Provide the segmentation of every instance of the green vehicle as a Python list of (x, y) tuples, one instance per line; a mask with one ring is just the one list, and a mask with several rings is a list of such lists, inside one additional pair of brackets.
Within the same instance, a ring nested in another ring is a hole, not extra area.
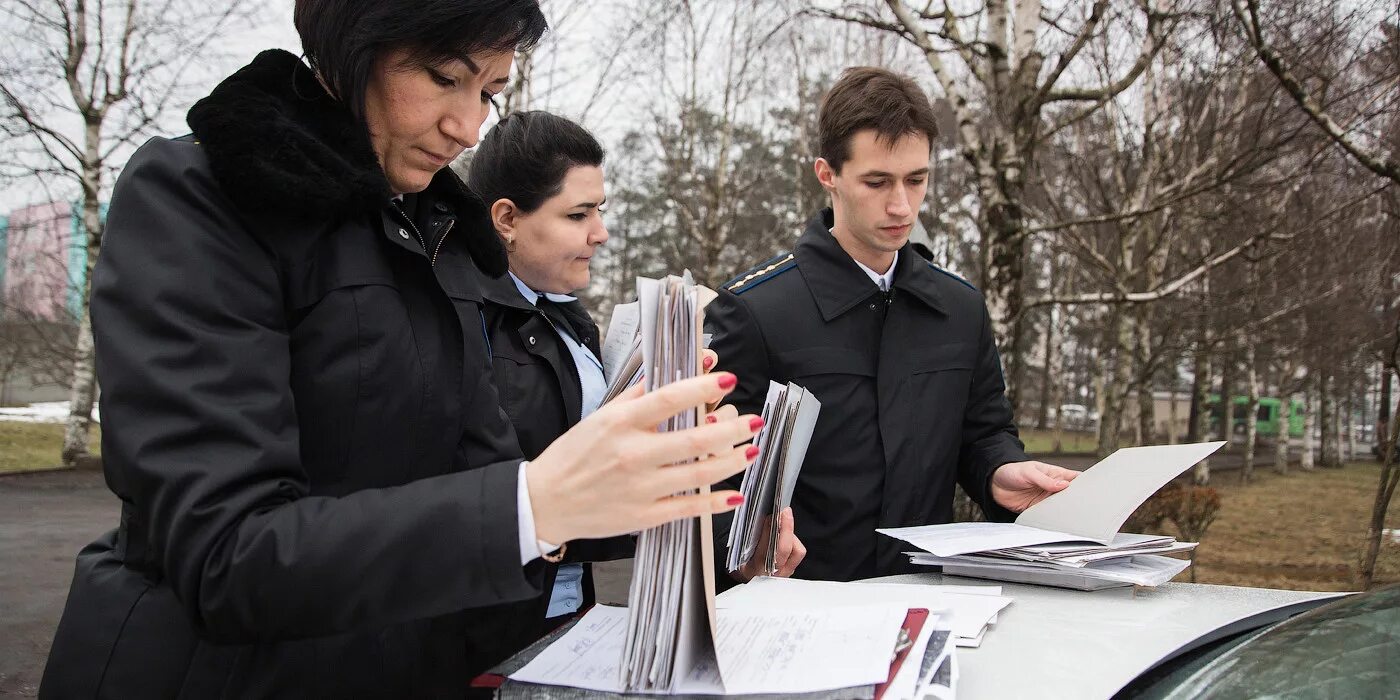
[[(1257, 434), (1261, 437), (1276, 438), (1279, 433), (1282, 401), (1275, 397), (1260, 397), (1257, 418)], [(1288, 436), (1293, 438), (1302, 437), (1304, 425), (1304, 404), (1300, 400), (1292, 399), (1289, 411), (1288, 424)], [(1232, 402), (1234, 406), (1233, 417), (1233, 434), (1242, 435), (1246, 432), (1246, 417), (1249, 401), (1248, 396), (1234, 396)], [(1220, 404), (1218, 395), (1213, 394), (1208, 398), (1212, 429), (1217, 429), (1223, 417), (1223, 409)]]

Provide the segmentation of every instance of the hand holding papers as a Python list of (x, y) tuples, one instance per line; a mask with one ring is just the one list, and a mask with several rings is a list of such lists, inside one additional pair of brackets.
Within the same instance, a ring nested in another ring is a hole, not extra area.
[(735, 572), (748, 563), (759, 549), (759, 541), (766, 521), (768, 538), (762, 547), (765, 576), (776, 575), (780, 514), (789, 506), (821, 405), (811, 393), (796, 385), (771, 382), (763, 410), (764, 427), (755, 441), (760, 453), (745, 473), (741, 488), (745, 501), (736, 509), (729, 537), (727, 567), (729, 572)]
[(1023, 512), (1013, 524), (989, 523), (964, 523), (878, 530), (883, 534), (907, 541), (930, 554), (912, 554), (913, 563), (943, 565), (948, 573), (1080, 588), (1108, 585), (1160, 585), (1185, 568), (1188, 562), (1154, 555), (1191, 549), (1193, 543), (1176, 543), (1172, 538), (1117, 534), (1122, 524), (1148, 497), (1186, 469), (1213, 453), (1225, 443), (1208, 443), (1121, 449), (1084, 472), (1062, 491), (1052, 495)]

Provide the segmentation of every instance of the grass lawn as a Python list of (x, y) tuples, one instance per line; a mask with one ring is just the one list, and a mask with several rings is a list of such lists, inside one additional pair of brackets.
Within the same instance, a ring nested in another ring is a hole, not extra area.
[[(1221, 510), (1198, 547), (1195, 567), (1198, 582), (1288, 589), (1330, 591), (1356, 590), (1356, 577), (1380, 470), (1377, 462), (1358, 462), (1339, 469), (1318, 470), (1311, 473), (1295, 471), (1282, 477), (1267, 470), (1257, 472), (1249, 485), (1239, 484), (1239, 472), (1223, 472), (1213, 475), (1211, 485), (1221, 494)], [(1383, 543), (1377, 566), (1376, 585), (1400, 582), (1400, 543)], [(1400, 528), (1400, 499), (1392, 500), (1386, 527)], [(1190, 580), (1187, 573), (1175, 580)]]
[[(1020, 438), (1025, 444), (1026, 452), (1035, 455), (1047, 455), (1055, 453), (1054, 446), (1054, 431), (1050, 430), (1027, 429), (1020, 431)], [(1059, 453), (1094, 453), (1097, 447), (1095, 433), (1091, 431), (1087, 432), (1067, 431), (1062, 432)]]
[[(57, 468), (61, 465), (61, 454), (63, 439), (64, 425), (59, 424), (0, 421), (0, 473), (15, 472)], [(99, 426), (93, 425), (89, 448), (94, 455), (100, 455), (101, 434)]]

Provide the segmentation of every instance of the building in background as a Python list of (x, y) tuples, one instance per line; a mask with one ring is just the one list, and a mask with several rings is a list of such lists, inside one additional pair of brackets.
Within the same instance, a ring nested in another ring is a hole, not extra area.
[(52, 202), (13, 210), (7, 217), (0, 249), (4, 262), (0, 277), (0, 287), (3, 291), (3, 312), (6, 318), (24, 318), (56, 323), (75, 323), (80, 313), (87, 266), (86, 235), (79, 206), (73, 202)]
[[(18, 209), (0, 217), (0, 406), (65, 400), (71, 368), (71, 354), (76, 337), (87, 268), (86, 230), (82, 223), (80, 204), (73, 202), (52, 202)], [(106, 215), (105, 205), (100, 214)]]

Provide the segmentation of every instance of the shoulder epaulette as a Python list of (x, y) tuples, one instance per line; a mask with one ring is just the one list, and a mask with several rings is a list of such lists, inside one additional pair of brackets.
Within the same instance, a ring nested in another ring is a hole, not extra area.
[(977, 288), (965, 279), (938, 266), (931, 262), (928, 262), (929, 267), (938, 272), (950, 278), (974, 291), (978, 291)]
[(796, 266), (795, 257), (790, 253), (784, 253), (760, 264), (726, 283), (723, 287), (732, 293), (738, 294), (749, 290), (787, 270)]

